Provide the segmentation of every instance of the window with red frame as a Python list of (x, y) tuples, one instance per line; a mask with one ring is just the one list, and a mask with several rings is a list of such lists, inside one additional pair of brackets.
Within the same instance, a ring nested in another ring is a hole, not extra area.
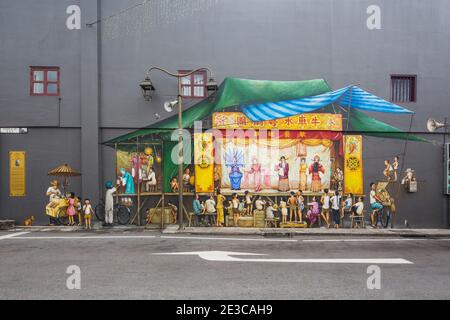
[(58, 67), (30, 67), (30, 95), (37, 96), (59, 96), (60, 92), (60, 71)]
[[(188, 98), (205, 98), (207, 95), (206, 85), (207, 79), (207, 75), (205, 70), (201, 70), (180, 79), (181, 83), (181, 93), (183, 97)], [(182, 70), (178, 73), (185, 74), (191, 71)]]

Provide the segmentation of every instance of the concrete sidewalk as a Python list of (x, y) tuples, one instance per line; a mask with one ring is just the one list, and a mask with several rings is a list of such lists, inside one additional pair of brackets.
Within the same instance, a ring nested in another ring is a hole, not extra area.
[[(336, 229), (314, 228), (260, 228), (216, 227), (187, 227), (183, 230), (179, 229), (178, 225), (169, 225), (162, 231), (158, 227), (140, 226), (115, 226), (112, 228), (103, 228), (100, 224), (96, 224), (91, 232), (96, 233), (136, 232), (160, 232), (164, 234), (179, 234), (227, 236), (266, 236), (283, 237), (306, 236), (338, 236), (355, 237), (359, 236), (382, 237), (413, 237), (446, 238), (450, 238), (450, 229), (374, 229), (370, 227), (363, 229)], [(17, 226), (8, 230), (11, 231), (50, 232), (50, 231), (65, 232), (86, 232), (85, 227), (72, 226), (74, 227), (62, 226), (53, 227), (45, 226), (36, 226), (30, 227)]]

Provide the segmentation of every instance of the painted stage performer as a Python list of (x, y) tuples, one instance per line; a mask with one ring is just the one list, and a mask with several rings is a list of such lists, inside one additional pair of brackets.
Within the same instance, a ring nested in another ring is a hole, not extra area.
[(124, 185), (125, 187), (125, 194), (134, 194), (135, 192), (135, 188), (133, 179), (132, 175), (123, 168), (121, 168), (120, 171), (121, 175), (120, 179), (123, 187)]
[(307, 191), (307, 171), (308, 167), (306, 163), (306, 158), (302, 157), (300, 160), (299, 175), (299, 190), (303, 191)]
[(342, 170), (338, 167), (336, 167), (335, 171), (333, 174), (333, 179), (335, 182), (335, 190), (341, 191), (343, 190), (343, 186), (344, 174)]
[(278, 165), (276, 165), (276, 170), (278, 174), (279, 180), (278, 186), (278, 190), (281, 191), (285, 192), (290, 190), (289, 181), (289, 165), (286, 160), (285, 156), (282, 156)]
[(56, 225), (56, 220), (58, 212), (58, 209), (62, 201), (66, 202), (65, 201), (62, 196), (62, 194), (59, 188), (59, 182), (56, 180), (52, 180), (50, 184), (50, 186), (47, 190), (46, 195), (49, 196), (49, 202), (46, 207), (46, 215), (48, 215), (50, 220), (50, 226), (52, 226)]
[(138, 153), (133, 153), (132, 156), (131, 161), (132, 167), (132, 171), (131, 175), (133, 179), (134, 179), (136, 183), (140, 183), (142, 179), (142, 174), (140, 157)]
[(227, 150), (225, 156), (226, 166), (231, 168), (230, 169), (229, 177), (230, 181), (230, 186), (232, 190), (241, 190), (241, 183), (243, 174), (239, 168), (244, 166), (244, 155), (242, 151), (238, 150)]
[(270, 168), (262, 168), (263, 182), (263, 186), (266, 188), (271, 188), (271, 178), (272, 172)]
[(323, 165), (320, 162), (320, 156), (316, 155), (313, 160), (314, 160), (313, 164), (310, 165), (309, 170), (309, 175), (310, 173), (312, 177), (311, 180), (311, 191), (314, 192), (320, 192), (322, 189), (321, 177), (320, 175), (325, 173), (325, 169)]
[(221, 182), (222, 178), (222, 167), (220, 164), (216, 164), (214, 167), (214, 188), (219, 190)]
[(262, 190), (262, 182), (261, 165), (258, 161), (256, 157), (253, 157), (251, 169), (250, 173), (254, 175), (254, 180), (255, 192), (258, 192)]

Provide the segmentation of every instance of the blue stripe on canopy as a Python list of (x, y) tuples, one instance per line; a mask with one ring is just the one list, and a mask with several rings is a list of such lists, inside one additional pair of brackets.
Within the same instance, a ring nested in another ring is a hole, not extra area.
[(314, 111), (335, 102), (340, 99), (339, 104), (343, 107), (348, 107), (351, 101), (350, 107), (368, 111), (391, 113), (406, 113), (410, 114), (414, 112), (384, 100), (356, 86), (349, 86), (341, 89), (310, 97), (276, 102), (267, 102), (263, 103), (246, 105), (242, 106), (242, 110), (251, 121), (256, 122), (277, 119)]

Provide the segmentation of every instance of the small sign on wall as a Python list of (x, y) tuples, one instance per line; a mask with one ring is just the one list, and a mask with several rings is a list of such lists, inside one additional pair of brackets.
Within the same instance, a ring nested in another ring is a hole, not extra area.
[(26, 153), (23, 151), (9, 151), (10, 175), (10, 197), (24, 197), (26, 194)]

